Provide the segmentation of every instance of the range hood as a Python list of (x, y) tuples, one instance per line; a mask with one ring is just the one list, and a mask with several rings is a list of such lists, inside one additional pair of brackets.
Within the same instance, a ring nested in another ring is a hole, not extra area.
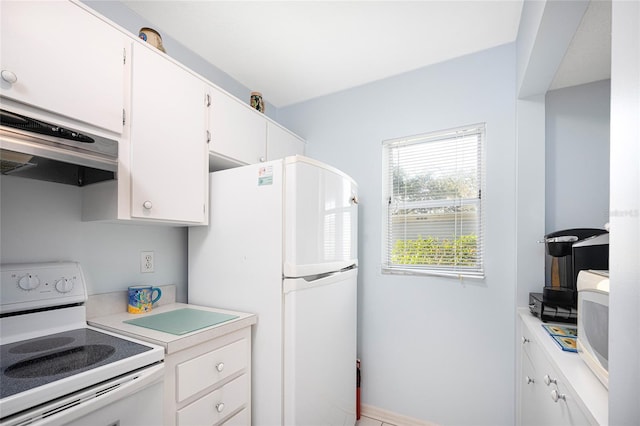
[(118, 141), (77, 131), (68, 127), (60, 126), (1, 109), (0, 122), (0, 157), (2, 174), (54, 182), (78, 186), (82, 186), (116, 178), (118, 159)]

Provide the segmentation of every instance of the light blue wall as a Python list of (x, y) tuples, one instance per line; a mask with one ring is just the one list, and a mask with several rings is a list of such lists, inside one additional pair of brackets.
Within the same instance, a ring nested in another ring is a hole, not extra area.
[(546, 211), (545, 217), (546, 233), (564, 229), (585, 227), (602, 228), (609, 219), (609, 186), (610, 80), (546, 92)]
[[(55, 261), (71, 260), (80, 262), (87, 282), (89, 294), (106, 293), (126, 289), (128, 285), (141, 284), (165, 285), (172, 284), (177, 286), (177, 300), (186, 302), (187, 276), (187, 228), (81, 222), (82, 189), (72, 186), (1, 175), (0, 180), (0, 263)], [(140, 251), (154, 251), (155, 273), (140, 273)]]
[[(360, 197), (359, 254), (359, 356), (362, 360), (362, 402), (411, 417), (452, 425), (508, 425), (514, 423), (515, 219), (515, 45), (506, 45), (279, 110), (279, 118), (283, 124), (307, 139), (307, 154), (348, 172), (359, 184)], [(444, 129), (486, 121), (487, 136), (486, 155), (487, 174), (486, 205), (486, 280), (478, 281), (381, 274), (382, 210), (381, 142), (387, 139)]]

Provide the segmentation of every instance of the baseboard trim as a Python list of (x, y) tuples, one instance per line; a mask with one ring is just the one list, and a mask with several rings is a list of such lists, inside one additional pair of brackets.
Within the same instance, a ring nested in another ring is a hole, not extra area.
[(381, 408), (365, 404), (361, 404), (361, 415), (367, 417), (382, 421), (382, 422), (397, 426), (439, 426), (435, 423), (416, 419), (382, 409)]

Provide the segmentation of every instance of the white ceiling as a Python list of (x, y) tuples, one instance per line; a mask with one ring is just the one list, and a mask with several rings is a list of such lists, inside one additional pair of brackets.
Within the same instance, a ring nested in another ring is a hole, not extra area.
[(155, 29), (181, 43), (250, 89), (261, 92), (266, 100), (278, 108), (339, 91), (516, 40), (523, 0), (498, 0), (348, 1), (209, 1), (167, 0), (155, 1), (123, 0), (124, 4), (153, 24)]
[(611, 76), (611, 0), (592, 0), (587, 9), (551, 85), (550, 90), (607, 79)]

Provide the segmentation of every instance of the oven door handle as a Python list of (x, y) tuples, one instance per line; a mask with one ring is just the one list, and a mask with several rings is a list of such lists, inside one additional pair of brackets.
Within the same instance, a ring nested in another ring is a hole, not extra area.
[(50, 403), (44, 404), (35, 409), (26, 411), (2, 420), (2, 426), (12, 426), (22, 424), (28, 421), (44, 426), (52, 426), (65, 425), (81, 418), (91, 424), (90, 418), (86, 416), (103, 408), (129, 397), (136, 396), (149, 387), (159, 384), (159, 398), (158, 405), (162, 405), (162, 390), (164, 374), (164, 362), (156, 364), (82, 390), (66, 396)]

